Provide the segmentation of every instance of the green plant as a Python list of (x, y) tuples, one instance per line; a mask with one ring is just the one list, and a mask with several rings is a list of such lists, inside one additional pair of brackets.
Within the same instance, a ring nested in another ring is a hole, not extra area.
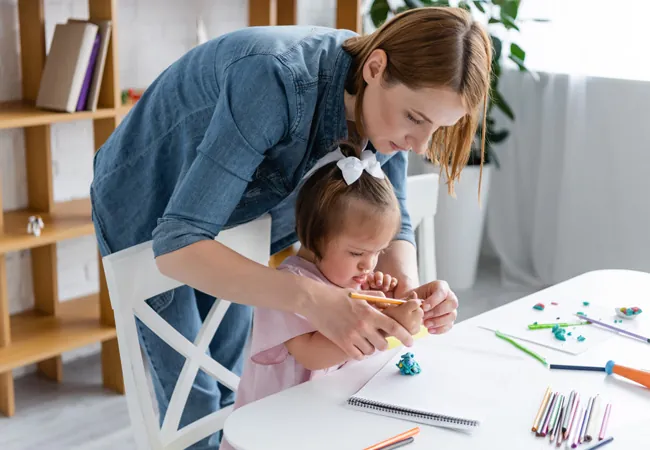
[[(389, 16), (414, 8), (434, 6), (443, 7), (456, 6), (464, 9), (475, 15), (480, 15), (485, 22), (492, 41), (493, 52), (492, 65), (491, 92), (487, 110), (486, 127), (485, 163), (493, 162), (498, 166), (498, 159), (493, 150), (493, 145), (502, 142), (508, 138), (509, 131), (505, 129), (497, 129), (493, 113), (495, 107), (511, 120), (515, 122), (515, 115), (499, 89), (499, 81), (502, 71), (502, 65), (505, 59), (512, 61), (521, 71), (529, 71), (525, 64), (526, 52), (516, 43), (510, 43), (507, 53), (503, 48), (503, 42), (497, 35), (499, 29), (506, 32), (511, 30), (520, 31), (519, 26), (522, 21), (518, 16), (521, 0), (487, 0), (457, 1), (455, 5), (450, 5), (449, 0), (403, 0), (404, 5), (395, 8), (391, 6), (389, 0), (373, 0), (368, 13), (374, 26), (379, 27)], [(468, 164), (480, 164), (480, 139), (483, 127), (479, 126)], [(543, 21), (539, 19), (532, 19), (536, 21)]]

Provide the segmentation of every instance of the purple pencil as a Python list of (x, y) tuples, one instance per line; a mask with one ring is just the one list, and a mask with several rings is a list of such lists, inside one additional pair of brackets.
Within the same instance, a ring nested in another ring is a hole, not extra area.
[(575, 449), (578, 445), (579, 431), (581, 427), (581, 421), (584, 416), (583, 411), (584, 408), (581, 406), (579, 410), (577, 411), (575, 421), (575, 427), (573, 427), (573, 432), (570, 440), (571, 442), (571, 447)]
[(578, 441), (579, 443), (583, 443), (591, 411), (593, 404), (594, 398), (590, 397), (588, 402), (586, 406), (584, 417), (579, 434)]
[(616, 332), (650, 343), (650, 338), (637, 334), (619, 327), (613, 326), (609, 324), (590, 318), (583, 314), (575, 314), (576, 316), (595, 324)]
[(559, 397), (559, 393), (553, 393), (553, 396), (550, 402), (550, 405), (547, 412), (541, 427), (538, 430), (538, 435), (543, 437), (546, 436), (549, 422), (552, 415), (552, 412)]

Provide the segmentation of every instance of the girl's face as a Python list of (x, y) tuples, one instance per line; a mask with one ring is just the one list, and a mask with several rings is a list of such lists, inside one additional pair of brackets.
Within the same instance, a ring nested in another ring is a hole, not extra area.
[(360, 221), (350, 220), (343, 232), (330, 239), (322, 250), (322, 259), (316, 262), (317, 267), (330, 282), (340, 287), (358, 290), (364, 281), (366, 276), (375, 269), (380, 254), (388, 247), (395, 235), (394, 221), (389, 222), (385, 219), (379, 218), (378, 222), (386, 222), (386, 224), (373, 223), (365, 225)]
[(387, 61), (385, 51), (375, 50), (364, 65), (364, 78), (367, 84), (364, 95), (362, 112), (364, 128), (369, 139), (380, 153), (389, 154), (398, 151), (407, 151), (411, 149), (419, 154), (424, 154), (431, 136), (440, 127), (451, 127), (467, 114), (461, 95), (447, 88), (425, 88), (413, 90), (400, 83), (388, 85), (383, 79)]

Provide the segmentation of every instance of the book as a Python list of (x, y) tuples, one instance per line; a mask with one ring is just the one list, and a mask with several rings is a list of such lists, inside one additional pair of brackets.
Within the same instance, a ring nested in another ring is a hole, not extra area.
[[(407, 420), (417, 423), (470, 432), (477, 429), (481, 424), (483, 418), (490, 414), (494, 404), (491, 392), (473, 392), (471, 386), (479, 384), (472, 381), (472, 376), (481, 376), (480, 371), (466, 365), (475, 365), (472, 360), (459, 362), (456, 367), (453, 362), (455, 358), (458, 362), (458, 350), (455, 357), (448, 349), (434, 349), (426, 343), (431, 339), (425, 337), (410, 349), (402, 348), (359, 390), (347, 400), (347, 407), (370, 413)], [(412, 352), (421, 369), (418, 375), (402, 375), (396, 365), (405, 352)], [(469, 386), (468, 391), (462, 386)]]
[(76, 111), (82, 111), (86, 109), (86, 105), (93, 74), (95, 68), (95, 64), (100, 44), (101, 39), (99, 34), (97, 34), (94, 43), (84, 79), (78, 101), (77, 102)]
[(92, 79), (89, 90), (86, 104), (85, 105), (85, 110), (92, 111), (96, 111), (97, 109), (101, 84), (103, 79), (105, 64), (107, 56), (112, 27), (112, 22), (109, 20), (87, 20), (70, 18), (67, 23), (75, 22), (92, 23), (98, 26), (98, 34), (100, 38), (100, 43), (92, 73)]
[(74, 22), (56, 25), (50, 50), (47, 56), (40, 82), (39, 90), (36, 101), (36, 106), (40, 108), (70, 112), (75, 112), (79, 98), (98, 30), (98, 26), (94, 24)]

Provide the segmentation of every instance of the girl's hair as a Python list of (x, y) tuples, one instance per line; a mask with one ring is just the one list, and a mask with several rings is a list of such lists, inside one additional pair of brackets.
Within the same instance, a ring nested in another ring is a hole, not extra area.
[[(401, 220), (399, 205), (392, 186), (387, 176), (382, 179), (373, 176), (364, 170), (358, 180), (349, 185), (344, 180), (341, 169), (334, 162), (325, 165), (314, 172), (304, 183), (298, 193), (295, 209), (297, 234), (302, 246), (314, 253), (317, 259), (323, 258), (323, 249), (329, 239), (341, 232), (352, 218), (365, 231), (371, 232), (385, 226), (394, 227), (395, 235), (399, 231)], [(360, 148), (345, 140), (338, 145), (344, 156), (360, 156)], [(363, 207), (352, 203), (355, 199), (363, 202)]]
[(472, 143), (477, 129), (480, 113), (479, 107), (483, 104), (483, 118), (481, 144), (481, 176), (484, 157), (487, 101), (489, 93), (492, 53), (491, 40), (482, 26), (471, 18), (471, 14), (461, 8), (445, 7), (427, 7), (409, 10), (399, 14), (387, 21), (371, 34), (348, 39), (344, 44), (344, 49), (353, 56), (353, 61), (346, 89), (351, 95), (356, 95), (355, 124), (360, 134), (365, 136), (362, 120), (362, 105), (366, 84), (363, 77), (363, 67), (371, 53), (378, 48), (387, 54), (387, 65), (383, 81), (387, 83), (401, 83), (412, 89), (438, 87), (447, 87), (460, 94), (469, 113), (452, 127), (441, 127), (432, 135), (427, 155), (429, 159), (441, 165), (447, 175), (449, 192), (453, 194), (453, 182), (459, 178), (461, 169), (468, 163)]

